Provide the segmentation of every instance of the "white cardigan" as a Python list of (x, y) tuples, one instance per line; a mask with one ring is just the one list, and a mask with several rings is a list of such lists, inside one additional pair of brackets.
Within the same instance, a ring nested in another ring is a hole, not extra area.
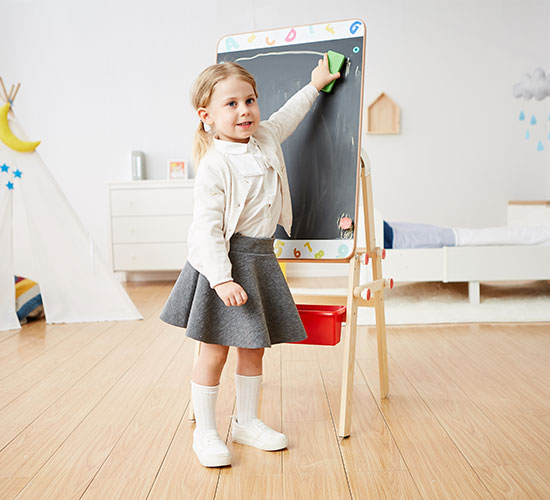
[[(212, 289), (215, 285), (232, 280), (231, 265), (228, 255), (230, 238), (234, 233), (251, 186), (250, 181), (243, 177), (232, 163), (231, 155), (222, 152), (213, 147), (205, 154), (198, 167), (194, 187), (194, 205), (193, 220), (188, 233), (188, 242), (189, 248), (188, 261), (193, 267), (207, 278)], [(253, 137), (257, 142), (269, 163), (278, 172), (282, 190), (282, 207), (279, 223), (289, 235), (292, 223), (292, 211), (289, 186), (281, 145), (294, 131), (311, 107), (318, 94), (317, 89), (309, 83), (292, 97), (266, 121), (262, 121)]]

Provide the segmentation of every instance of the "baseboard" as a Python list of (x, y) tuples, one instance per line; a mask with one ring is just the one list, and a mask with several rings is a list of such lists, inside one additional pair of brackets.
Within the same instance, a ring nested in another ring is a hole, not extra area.
[(181, 271), (134, 271), (136, 272), (115, 273), (115, 275), (120, 281), (137, 282), (160, 281), (175, 281), (179, 275)]

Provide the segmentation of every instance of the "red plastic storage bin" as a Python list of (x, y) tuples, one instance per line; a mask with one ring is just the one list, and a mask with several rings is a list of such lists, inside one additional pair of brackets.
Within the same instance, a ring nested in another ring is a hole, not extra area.
[(300, 342), (294, 342), (298, 344), (329, 345), (335, 345), (339, 343), (341, 336), (341, 323), (346, 320), (346, 306), (332, 305), (323, 305), (297, 304), (297, 308), (307, 334), (308, 338)]

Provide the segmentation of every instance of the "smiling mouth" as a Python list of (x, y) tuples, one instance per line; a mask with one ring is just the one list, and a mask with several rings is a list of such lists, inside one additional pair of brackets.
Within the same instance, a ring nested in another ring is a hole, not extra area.
[(252, 122), (250, 121), (247, 121), (243, 122), (236, 124), (241, 127), (248, 127), (252, 125)]

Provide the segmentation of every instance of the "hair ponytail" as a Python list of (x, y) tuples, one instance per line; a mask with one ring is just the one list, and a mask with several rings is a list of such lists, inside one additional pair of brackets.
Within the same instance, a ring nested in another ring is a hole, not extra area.
[(193, 158), (195, 173), (201, 160), (204, 156), (210, 147), (212, 143), (212, 138), (213, 134), (206, 131), (204, 127), (204, 123), (200, 121), (197, 129), (195, 135), (193, 146)]
[[(218, 82), (230, 77), (235, 77), (247, 82), (251, 85), (257, 98), (258, 96), (255, 79), (246, 69), (237, 63), (229, 62), (225, 62), (210, 66), (201, 72), (194, 84), (191, 93), (191, 101), (195, 110), (208, 106), (215, 86)], [(204, 128), (203, 122), (201, 121), (195, 134), (193, 146), (193, 158), (195, 171), (196, 173), (199, 163), (213, 143), (213, 137), (214, 131), (212, 128), (208, 133)]]

